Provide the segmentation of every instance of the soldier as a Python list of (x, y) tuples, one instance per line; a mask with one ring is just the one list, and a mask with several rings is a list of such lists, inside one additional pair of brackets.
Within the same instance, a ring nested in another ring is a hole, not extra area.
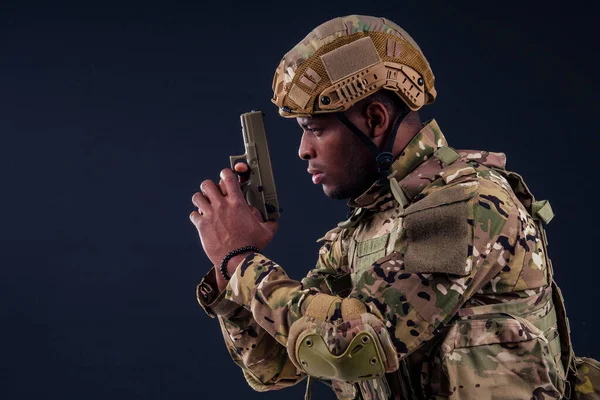
[(333, 19), (319, 26), (282, 58), (274, 76), (274, 101), (283, 117), (295, 118), (303, 132), (299, 151), (315, 184), (321, 184), (328, 198), (349, 199), (350, 217), (323, 236), (317, 264), (300, 283), (289, 278), (282, 267), (260, 253), (276, 233), (276, 222), (263, 222), (256, 210), (246, 206), (235, 172), (224, 168), (218, 185), (207, 179), (191, 200), (198, 210), (190, 213), (206, 254), (215, 265), (198, 286), (197, 299), (208, 315), (218, 318), (227, 348), (251, 387), (261, 392), (291, 386), (309, 376), (306, 397), (310, 397), (310, 379), (320, 379), (334, 390), (338, 399), (438, 399), (450, 397), (461, 399), (558, 399), (571, 394), (567, 373), (575, 367), (562, 295), (554, 282), (542, 222), (548, 223), (553, 215), (548, 201), (536, 201), (519, 175), (505, 170), (505, 154), (476, 150), (453, 150), (434, 119), (421, 124), (417, 110), (436, 99), (433, 72), (418, 45), (403, 29), (386, 19), (356, 15)]

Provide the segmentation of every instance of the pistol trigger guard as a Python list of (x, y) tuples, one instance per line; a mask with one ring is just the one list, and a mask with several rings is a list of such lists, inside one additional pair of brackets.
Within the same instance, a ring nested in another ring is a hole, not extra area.
[[(232, 167), (233, 171), (237, 176), (241, 177), (243, 182), (242, 183), (248, 182), (252, 171), (252, 170), (246, 159), (245, 158), (243, 159), (239, 159), (235, 161)], [(237, 163), (241, 163), (246, 164), (247, 168), (246, 172), (240, 173), (235, 170), (235, 165), (239, 164)]]

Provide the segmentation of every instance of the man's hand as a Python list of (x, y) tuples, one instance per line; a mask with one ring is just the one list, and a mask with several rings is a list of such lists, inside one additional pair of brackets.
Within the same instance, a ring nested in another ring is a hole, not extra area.
[[(273, 221), (264, 222), (260, 212), (255, 208), (248, 205), (243, 196), (238, 178), (231, 169), (227, 168), (221, 171), (221, 180), (218, 187), (212, 180), (204, 180), (201, 185), (201, 192), (195, 193), (192, 197), (192, 202), (199, 209), (190, 214), (191, 221), (197, 228), (204, 251), (213, 264), (219, 265), (227, 254), (231, 251), (241, 247), (250, 245), (255, 246), (262, 250), (272, 239), (278, 227), (277, 222)], [(236, 172), (243, 173), (248, 166), (242, 165), (236, 165)]]

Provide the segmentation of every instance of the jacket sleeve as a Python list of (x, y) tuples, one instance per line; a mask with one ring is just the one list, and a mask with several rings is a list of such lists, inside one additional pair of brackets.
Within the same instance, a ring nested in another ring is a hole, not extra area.
[[(212, 268), (197, 287), (197, 298), (199, 303), (209, 316), (218, 319), (226, 346), (234, 362), (241, 367), (245, 378), (250, 386), (257, 391), (276, 390), (296, 384), (306, 376), (295, 367), (288, 357), (286, 348), (272, 332), (268, 332), (262, 325), (271, 326), (274, 315), (254, 315), (249, 307), (238, 299), (240, 295), (249, 294), (247, 290), (240, 293), (239, 276), (235, 275), (224, 291), (218, 294), (215, 276), (216, 269)], [(324, 280), (329, 276), (335, 276), (343, 258), (340, 245), (332, 247), (332, 239), (338, 234), (336, 229), (321, 239), (325, 241), (320, 249), (317, 264), (301, 282), (281, 279), (277, 282), (281, 290), (287, 289), (291, 292), (301, 293), (305, 288), (312, 287), (315, 292), (328, 293), (328, 287)], [(238, 269), (251, 264), (258, 258), (257, 254), (246, 258)], [(257, 272), (268, 268), (266, 261), (263, 266), (256, 266)]]
[[(253, 254), (245, 258), (230, 281), (224, 299), (241, 306), (268, 335), (287, 348), (292, 358), (298, 333), (294, 333), (294, 325), (321, 333), (332, 354), (340, 354), (347, 346), (356, 333), (370, 326), (379, 335), (387, 357), (386, 368), (388, 372), (398, 369), (398, 361), (438, 333), (442, 326), (453, 317), (464, 302), (493, 278), (513, 257), (519, 224), (517, 207), (508, 192), (489, 181), (477, 180), (454, 185), (455, 190), (442, 190), (432, 193), (407, 209), (395, 251), (368, 267), (357, 282), (349, 298), (363, 304), (364, 313), (357, 318), (357, 312), (350, 312), (351, 319), (344, 319), (344, 299), (325, 293), (323, 285), (314, 284), (309, 286), (289, 278), (281, 266), (260, 254)], [(328, 305), (323, 318), (305, 317), (313, 302)], [(295, 359), (298, 370), (303, 370)]]

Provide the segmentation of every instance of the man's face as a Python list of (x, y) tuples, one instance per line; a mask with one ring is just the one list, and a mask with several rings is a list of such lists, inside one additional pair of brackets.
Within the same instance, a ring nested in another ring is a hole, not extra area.
[[(324, 192), (328, 197), (336, 199), (347, 199), (357, 197), (369, 188), (377, 178), (376, 164), (371, 153), (367, 149), (344, 124), (331, 114), (324, 114), (311, 117), (301, 117), (296, 119), (303, 132), (299, 150), (299, 158), (308, 161), (308, 168), (315, 184), (322, 184)], [(347, 115), (363, 132), (367, 132), (363, 117)]]

